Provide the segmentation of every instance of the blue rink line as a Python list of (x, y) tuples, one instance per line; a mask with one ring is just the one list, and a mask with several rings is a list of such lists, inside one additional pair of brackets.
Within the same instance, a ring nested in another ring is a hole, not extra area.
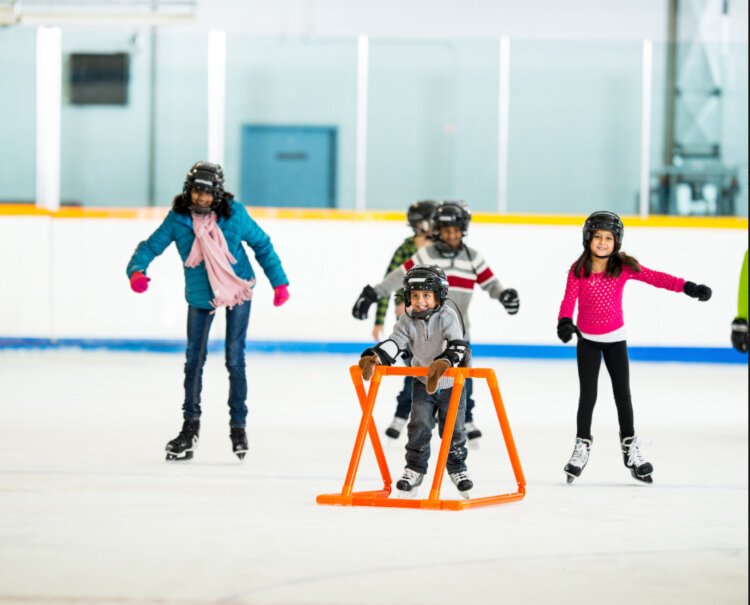
[[(0, 349), (56, 349), (73, 348), (85, 350), (95, 350), (172, 353), (183, 353), (185, 349), (185, 340), (86, 339), (66, 338), (61, 339), (0, 337)], [(735, 364), (748, 364), (748, 355), (736, 352), (733, 348), (687, 347), (651, 347), (631, 346), (628, 351), (632, 361)], [(250, 339), (247, 343), (247, 352), (298, 354), (339, 354), (357, 356), (372, 343), (361, 342), (256, 341)], [(473, 357), (486, 357), (528, 359), (575, 359), (575, 345), (477, 344), (472, 345)], [(223, 340), (211, 340), (208, 345), (210, 352), (223, 352), (224, 344)]]

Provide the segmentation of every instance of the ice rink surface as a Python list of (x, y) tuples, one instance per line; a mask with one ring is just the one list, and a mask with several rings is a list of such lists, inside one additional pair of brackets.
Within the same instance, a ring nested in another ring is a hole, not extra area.
[[(524, 361), (478, 358), (474, 365), (496, 370), (527, 482), (527, 497), (521, 502), (456, 512), (316, 505), (315, 495), (341, 490), (360, 416), (347, 368), (356, 359), (331, 355), (248, 355), (250, 453), (242, 465), (231, 452), (228, 438), (227, 381), (221, 355), (209, 355), (205, 376), (201, 441), (192, 462), (165, 463), (163, 447), (181, 427), (182, 355), (175, 354), (0, 350), (0, 603), (52, 605), (209, 604), (502, 604), (525, 603), (719, 604), (748, 603), (748, 367), (743, 365), (631, 363), (631, 380), (637, 431), (655, 468), (653, 486), (635, 483), (623, 465), (619, 450), (615, 408), (604, 368), (593, 428), (594, 441), (590, 463), (576, 484), (566, 485), (562, 469), (573, 448), (578, 381), (574, 361)], [(516, 490), (487, 387), (478, 383), (476, 421), (485, 434), (467, 460), (477, 497)], [(374, 415), (380, 434), (391, 419), (399, 377), (384, 381)], [(374, 489), (381, 485), (371, 449), (367, 444), (356, 489)], [(386, 445), (391, 473), (397, 479), (403, 466), (404, 438)], [(442, 496), (459, 497), (446, 476)]]

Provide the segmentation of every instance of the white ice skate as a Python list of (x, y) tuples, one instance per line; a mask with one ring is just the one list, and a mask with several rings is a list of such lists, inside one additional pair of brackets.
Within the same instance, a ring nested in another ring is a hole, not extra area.
[(593, 438), (592, 440), (576, 438), (574, 449), (570, 459), (564, 468), (567, 477), (567, 483), (571, 484), (574, 480), (580, 476), (588, 461)]
[(391, 424), (385, 431), (386, 436), (392, 439), (398, 439), (405, 425), (406, 425), (407, 419), (402, 418), (395, 416)]
[(469, 477), (468, 473), (465, 471), (457, 471), (459, 472), (449, 473), (450, 478), (462, 497), (466, 499), (470, 498), (469, 492), (473, 487), (473, 483)]
[(645, 460), (640, 450), (640, 442), (637, 436), (621, 439), (621, 447), (625, 466), (630, 470), (632, 476), (637, 480), (649, 484), (653, 482), (652, 474), (654, 469), (652, 464)]
[(399, 498), (416, 498), (418, 494), (418, 489), (422, 482), (425, 475), (409, 468), (405, 468), (402, 476), (396, 484)]

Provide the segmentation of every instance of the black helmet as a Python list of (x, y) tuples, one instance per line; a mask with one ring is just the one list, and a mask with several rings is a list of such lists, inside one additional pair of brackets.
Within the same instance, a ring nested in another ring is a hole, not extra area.
[(595, 231), (600, 230), (608, 231), (613, 233), (615, 240), (615, 245), (614, 252), (617, 253), (621, 246), (624, 233), (624, 227), (620, 218), (616, 213), (608, 211), (598, 211), (591, 214), (586, 220), (583, 226), (583, 246), (586, 251), (589, 247), (592, 236)]
[(430, 200), (423, 200), (412, 203), (407, 212), (407, 219), (409, 224), (416, 233), (420, 231), (424, 233), (431, 233), (432, 229), (432, 220), (435, 213), (437, 202)]
[(404, 278), (402, 284), (404, 295), (404, 303), (407, 308), (411, 305), (410, 296), (412, 290), (425, 291), (431, 291), (435, 293), (438, 299), (439, 304), (443, 305), (448, 293), (448, 281), (445, 273), (442, 269), (435, 265), (417, 265), (409, 269)]
[[(224, 175), (222, 167), (217, 164), (201, 161), (195, 163), (189, 171), (186, 176), (183, 188), (183, 195), (188, 203), (190, 202), (190, 191), (195, 190), (210, 193), (214, 196), (212, 208), (224, 200)], [(194, 211), (199, 211), (200, 209), (190, 207)]]
[(471, 218), (471, 213), (466, 204), (462, 201), (443, 201), (437, 206), (433, 220), (433, 228), (435, 237), (439, 236), (439, 231), (441, 227), (455, 226), (461, 229), (462, 235), (466, 235)]

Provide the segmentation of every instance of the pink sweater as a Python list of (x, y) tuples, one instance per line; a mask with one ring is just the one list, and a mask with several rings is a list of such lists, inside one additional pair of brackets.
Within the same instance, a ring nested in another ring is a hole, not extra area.
[(641, 271), (637, 272), (626, 266), (618, 278), (606, 278), (603, 273), (596, 274), (592, 273), (588, 278), (576, 278), (572, 270), (569, 271), (565, 293), (560, 308), (558, 319), (565, 317), (572, 318), (576, 303), (578, 299), (578, 312), (577, 325), (582, 332), (595, 335), (608, 333), (621, 328), (624, 324), (622, 300), (625, 283), (631, 279), (642, 281), (653, 286), (681, 293), (686, 280), (667, 274), (651, 270), (641, 265)]

